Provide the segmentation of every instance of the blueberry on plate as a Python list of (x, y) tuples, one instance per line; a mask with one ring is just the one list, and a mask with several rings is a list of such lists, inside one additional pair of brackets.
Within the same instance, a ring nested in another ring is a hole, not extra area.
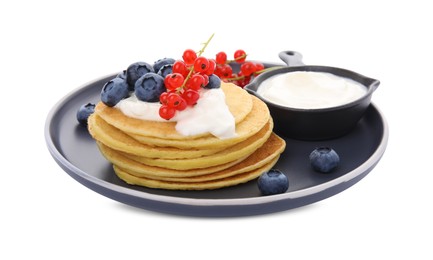
[(219, 77), (214, 74), (211, 74), (209, 77), (209, 81), (207, 85), (203, 88), (210, 89), (219, 88), (221, 84), (221, 81)]
[(175, 60), (172, 58), (163, 58), (158, 60), (154, 63), (153, 68), (155, 73), (159, 72), (159, 71), (163, 66), (171, 64), (169, 65), (171, 65), (175, 63)]
[(134, 63), (129, 66), (128, 67), (126, 71), (126, 77), (130, 92), (131, 91), (135, 90), (134, 89), (135, 84), (138, 79), (145, 74), (151, 72), (155, 72), (152, 66), (149, 64), (145, 62), (138, 62)]
[(339, 164), (340, 160), (339, 156), (336, 152), (336, 151), (331, 148), (327, 147), (319, 147), (312, 151), (309, 157), (312, 168), (317, 171), (324, 173), (328, 173), (335, 169)]
[(83, 104), (78, 110), (76, 116), (79, 123), (84, 126), (87, 126), (87, 121), (89, 116), (94, 113), (95, 108), (95, 104), (89, 103), (85, 104)]
[(289, 184), (287, 176), (283, 174), (280, 170), (274, 169), (269, 170), (269, 171), (262, 173), (258, 179), (258, 187), (262, 195), (271, 195), (278, 194), (286, 192), (289, 186)]
[(106, 83), (103, 87), (101, 93), (101, 101), (106, 105), (110, 107), (112, 107), (116, 105), (119, 101), (129, 96), (129, 94), (128, 85), (125, 80), (118, 77), (116, 77)]
[(141, 77), (136, 81), (135, 88), (135, 94), (138, 99), (147, 102), (159, 102), (159, 97), (162, 93), (166, 91), (164, 84), (164, 78), (156, 73), (147, 73)]

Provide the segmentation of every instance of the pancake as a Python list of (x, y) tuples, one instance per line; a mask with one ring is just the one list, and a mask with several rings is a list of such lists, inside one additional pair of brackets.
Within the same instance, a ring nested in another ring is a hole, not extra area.
[(142, 143), (147, 144), (164, 147), (174, 147), (182, 149), (198, 148), (203, 149), (215, 149), (228, 147), (245, 140), (255, 134), (261, 129), (262, 129), (269, 120), (270, 114), (266, 104), (254, 96), (251, 96), (253, 106), (249, 114), (240, 122), (236, 126), (236, 137), (228, 139), (220, 139), (214, 136), (209, 135), (204, 137), (200, 137), (195, 139), (188, 139), (188, 141), (177, 139), (158, 138), (156, 137), (139, 135), (127, 132), (126, 133), (136, 140)]
[[(100, 101), (95, 108), (95, 112), (108, 123), (114, 126), (124, 132), (145, 136), (155, 137), (163, 139), (174, 139), (181, 140), (198, 138), (199, 137), (208, 135), (210, 134), (205, 134), (190, 136), (185, 136), (177, 132), (175, 128), (176, 122), (165, 122), (149, 121), (132, 118), (125, 115), (119, 110), (114, 108), (108, 107)], [(236, 124), (244, 120), (246, 116), (250, 113), (253, 106), (251, 95), (249, 93), (233, 84), (229, 83), (222, 83), (221, 86), (225, 94), (227, 106), (234, 117)]]
[(178, 160), (174, 159), (152, 158), (143, 157), (124, 153), (124, 155), (131, 159), (144, 164), (154, 166), (165, 168), (180, 170), (187, 170), (199, 168), (204, 168), (227, 163), (252, 154), (257, 149), (263, 145), (272, 133), (273, 121), (269, 120), (267, 124), (256, 134), (245, 140), (217, 153), (202, 157)]
[(89, 131), (93, 138), (116, 150), (132, 154), (149, 158), (181, 159), (188, 158), (196, 158), (207, 155), (213, 154), (224, 149), (223, 147), (212, 149), (182, 149), (170, 147), (157, 147), (139, 142), (129, 136), (106, 122), (96, 114), (92, 114), (88, 119), (88, 125)]
[(112, 150), (106, 150), (110, 148), (101, 146), (101, 150), (105, 157), (115, 165), (132, 175), (139, 177), (144, 177), (150, 179), (174, 182), (199, 182), (215, 180), (225, 178), (242, 173), (254, 170), (263, 166), (279, 158), (279, 156), (285, 147), (285, 142), (275, 134), (272, 134), (263, 146), (256, 150), (253, 154), (246, 158), (225, 169), (219, 170), (214, 167), (210, 167), (212, 171), (207, 174), (201, 173), (194, 169), (186, 172), (189, 172), (188, 176), (185, 176), (185, 171), (180, 171), (170, 170), (164, 171), (163, 169), (159, 168), (157, 172), (148, 171), (148, 166), (140, 164), (121, 155)]
[(97, 141), (98, 147), (100, 151), (107, 160), (111, 162), (111, 163), (131, 172), (135, 172), (136, 176), (153, 176), (153, 178), (158, 176), (162, 178), (166, 177), (167, 178), (173, 177), (177, 178), (179, 177), (183, 178), (187, 177), (203, 175), (223, 170), (232, 166), (244, 160), (245, 157), (239, 159), (228, 163), (206, 168), (186, 170), (179, 170), (164, 168), (156, 166), (152, 166), (143, 164), (128, 158), (128, 157), (117, 151), (110, 148), (102, 143)]
[(266, 104), (256, 97), (249, 94), (244, 90), (232, 84), (222, 83), (221, 87), (224, 91), (228, 107), (235, 119), (236, 125), (236, 136), (232, 138), (221, 139), (208, 133), (191, 136), (185, 136), (177, 132), (175, 128), (176, 122), (162, 122), (143, 120), (132, 118), (125, 115), (118, 109), (105, 106), (102, 102), (98, 103), (93, 114), (88, 119), (88, 131), (95, 140), (102, 155), (112, 164), (116, 175), (127, 183), (154, 188), (180, 190), (194, 190), (215, 189), (240, 184), (256, 178), (262, 173), (273, 167), (278, 160), (285, 147), (285, 141), (272, 132), (273, 128), (273, 122)]
[(113, 165), (113, 168), (117, 176), (128, 184), (135, 185), (145, 186), (151, 188), (165, 189), (174, 190), (197, 190), (216, 189), (236, 185), (247, 182), (256, 178), (264, 172), (269, 170), (274, 166), (278, 159), (279, 158), (275, 158), (275, 159), (261, 167), (254, 170), (239, 174), (229, 177), (215, 180), (211, 181), (195, 182), (174, 182), (150, 179), (143, 177), (139, 177), (135, 176), (123, 169)]

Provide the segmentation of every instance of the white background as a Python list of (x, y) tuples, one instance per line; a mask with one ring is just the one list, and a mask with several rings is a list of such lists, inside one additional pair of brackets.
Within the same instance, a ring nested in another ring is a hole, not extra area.
[[(1, 139), (0, 220), (0, 259), (7, 259), (305, 259), (432, 259), (432, 169), (431, 165), (432, 129), (427, 123), (431, 121), (433, 52), (431, 8), (427, 7), (428, 1), (357, 1), (262, 1), (258, 2), (212, 1), (79, 1), (3, 1), (0, 5), (0, 92), (2, 108)], [(375, 169), (363, 180), (344, 192), (320, 202), (294, 210), (261, 216), (217, 219), (172, 216), (129, 207), (102, 196), (86, 188), (64, 173), (49, 154), (44, 138), (44, 125), (47, 114), (57, 101), (86, 82), (123, 69), (132, 62), (143, 60), (151, 62), (163, 57), (180, 57), (185, 48), (197, 49), (212, 33), (216, 34), (205, 54), (211, 56), (222, 50), (230, 53), (239, 48), (247, 50), (250, 59), (279, 62), (278, 53), (283, 50), (295, 50), (303, 53), (305, 64), (343, 67), (380, 80), (381, 84), (373, 96), (373, 101), (385, 115), (390, 127), (390, 137), (385, 155)]]

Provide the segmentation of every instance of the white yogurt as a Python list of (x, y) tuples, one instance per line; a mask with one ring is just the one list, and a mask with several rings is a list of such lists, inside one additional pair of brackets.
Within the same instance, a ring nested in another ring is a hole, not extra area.
[(361, 97), (366, 94), (367, 90), (365, 86), (355, 81), (348, 78), (340, 77), (330, 73), (318, 72), (297, 71), (273, 76), (263, 81), (257, 91), (262, 97), (270, 101), (279, 105), (293, 108), (308, 109), (313, 109), (333, 107), (345, 104), (353, 101)]
[[(176, 122), (176, 130), (181, 134), (187, 136), (209, 133), (221, 139), (231, 138), (236, 136), (235, 127), (235, 120), (228, 107), (225, 102), (225, 95), (221, 88), (215, 89), (204, 89), (200, 90), (200, 97), (196, 105), (192, 107), (188, 107), (182, 111), (177, 111), (175, 116), (167, 121)], [(162, 105), (158, 102), (151, 103), (140, 101), (133, 93), (131, 96), (120, 101), (115, 107), (121, 110), (123, 114), (130, 117), (145, 120), (168, 122), (159, 116), (159, 109)]]

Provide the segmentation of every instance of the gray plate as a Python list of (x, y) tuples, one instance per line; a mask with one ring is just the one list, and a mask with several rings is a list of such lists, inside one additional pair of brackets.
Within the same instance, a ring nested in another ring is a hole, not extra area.
[[(110, 165), (102, 156), (86, 128), (79, 125), (76, 119), (76, 111), (83, 104), (90, 102), (95, 103), (99, 101), (100, 91), (104, 83), (115, 75), (110, 75), (85, 85), (67, 95), (54, 106), (47, 117), (45, 128), (45, 137), (48, 148), (53, 157), (63, 170), (76, 180), (87, 187), (105, 196), (123, 203), (144, 209), (173, 214), (195, 216), (210, 216), (214, 217), (256, 215), (286, 210), (310, 204), (332, 196), (352, 186), (368, 174), (379, 161), (386, 148), (388, 137), (388, 127), (383, 116), (374, 104), (370, 105), (365, 115), (354, 130), (347, 135), (340, 138), (324, 141), (302, 141), (290, 139), (286, 139), (287, 147), (275, 167), (283, 171), (289, 179), (289, 188), (286, 193), (272, 196), (261, 196), (255, 180), (245, 184), (216, 190), (204, 191), (168, 191), (128, 185), (118, 178), (114, 173)], [(318, 146), (329, 146), (335, 149), (340, 156), (341, 160), (340, 166), (330, 174), (317, 173), (311, 169), (308, 159), (310, 152)]]

